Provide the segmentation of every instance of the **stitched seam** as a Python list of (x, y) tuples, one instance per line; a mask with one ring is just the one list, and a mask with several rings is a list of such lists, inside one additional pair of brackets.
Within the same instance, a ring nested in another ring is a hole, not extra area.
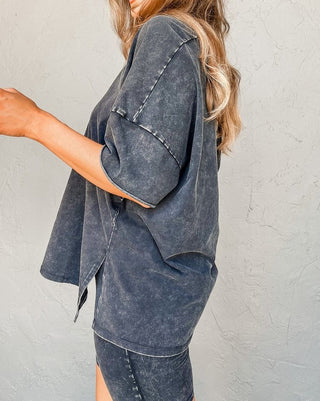
[[(94, 269), (99, 265), (101, 266), (106, 256), (105, 254), (101, 262), (97, 263), (95, 263), (85, 277), (85, 279), (83, 280), (83, 284), (84, 282), (85, 283), (87, 279)], [(86, 285), (82, 284), (84, 285), (84, 287), (79, 297), (78, 302), (78, 306), (79, 306), (82, 296), (84, 292), (87, 287), (87, 283)]]
[(134, 390), (138, 393), (133, 397), (137, 398), (138, 397), (142, 400), (143, 398), (141, 394), (139, 389), (138, 384), (135, 379), (135, 376), (134, 376), (130, 360), (129, 354), (127, 349), (125, 349), (125, 352), (126, 358), (125, 358), (128, 363), (127, 367), (128, 367), (130, 375), (129, 373), (130, 378), (131, 377), (134, 384), (134, 385), (132, 388), (132, 390)]
[[(100, 337), (109, 342), (117, 346), (132, 352), (136, 354), (140, 355), (162, 358), (162, 357), (167, 358), (169, 357), (178, 355), (185, 351), (187, 349), (176, 354), (166, 355), (152, 355), (148, 353), (148, 354), (136, 351), (129, 348), (127, 348), (127, 344), (124, 348), (124, 346), (117, 343), (116, 343), (108, 338), (108, 339), (104, 337), (96, 331), (97, 327), (99, 328), (95, 320), (93, 324), (92, 323), (92, 328), (93, 328), (95, 333)], [(126, 342), (131, 343), (130, 341), (126, 340), (125, 339)], [(134, 344), (136, 344), (136, 343), (132, 343)]]
[(88, 283), (86, 283), (86, 282), (88, 278), (97, 266), (99, 265), (101, 266), (105, 259), (108, 253), (111, 241), (115, 227), (115, 222), (116, 218), (119, 213), (120, 210), (118, 209), (113, 218), (112, 223), (112, 230), (110, 236), (106, 253), (103, 258), (101, 262), (97, 263), (94, 264), (83, 280), (84, 289), (79, 297), (78, 302), (78, 306), (80, 302), (83, 294), (86, 288)]
[[(112, 230), (110, 236), (106, 253), (105, 257), (103, 260), (107, 257), (110, 247), (111, 242), (115, 228), (116, 224), (116, 219), (118, 215), (120, 212), (120, 208), (118, 208), (116, 212), (112, 221)], [(101, 289), (98, 300), (97, 301), (97, 313), (98, 313), (100, 309), (99, 307), (99, 303), (102, 295), (102, 291)], [(122, 199), (123, 201), (123, 198)], [(102, 264), (101, 265), (102, 267)]]
[(181, 169), (182, 165), (182, 164), (178, 159), (177, 157), (173, 152), (168, 144), (165, 139), (158, 134), (145, 127), (139, 123), (138, 123), (127, 118), (127, 117), (117, 110), (111, 110), (114, 112), (118, 114), (123, 118), (133, 124), (137, 126), (151, 134), (158, 140), (159, 140), (169, 153), (174, 159), (178, 165), (179, 169)]
[(134, 123), (135, 121), (140, 113), (141, 113), (145, 105), (147, 100), (152, 93), (157, 83), (161, 77), (167, 67), (173, 58), (174, 56), (183, 45), (188, 42), (197, 38), (198, 37), (191, 37), (193, 38), (189, 38), (181, 42), (177, 48), (174, 51), (172, 55), (168, 60), (167, 62), (163, 67), (158, 77), (153, 85), (150, 90), (150, 91), (145, 98), (137, 111), (134, 115), (133, 118)]

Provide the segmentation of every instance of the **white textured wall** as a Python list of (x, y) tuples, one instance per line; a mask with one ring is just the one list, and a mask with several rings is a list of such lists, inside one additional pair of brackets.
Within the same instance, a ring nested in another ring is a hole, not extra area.
[[(229, 59), (242, 73), (240, 107), (244, 128), (230, 157), (223, 156), (220, 174), (220, 237), (217, 256), (218, 280), (191, 343), (196, 401), (318, 401), (320, 389), (320, 331), (319, 248), (320, 214), (319, 109), (320, 77), (319, 73), (320, 7), (317, 0), (248, 2), (227, 2), (227, 16), (232, 28), (228, 41)], [(25, 401), (93, 401), (95, 389), (95, 353), (91, 326), (94, 302), (94, 281), (89, 284), (89, 296), (77, 324), (73, 323), (78, 287), (49, 281), (40, 276), (39, 269), (70, 169), (67, 165), (41, 145), (28, 139), (1, 136), (0, 181), (0, 270), (2, 287), (0, 293), (0, 383), (1, 399)], [(0, 87), (14, 87), (33, 99), (37, 104), (83, 134), (92, 109), (107, 90), (123, 63), (117, 39), (111, 28), (106, 1), (63, 0), (0, 0)]]

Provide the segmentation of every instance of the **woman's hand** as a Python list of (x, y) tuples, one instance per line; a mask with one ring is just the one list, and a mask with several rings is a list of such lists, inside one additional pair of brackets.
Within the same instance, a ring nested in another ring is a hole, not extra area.
[(95, 185), (108, 192), (132, 200), (144, 207), (149, 208), (150, 206), (145, 205), (123, 192), (108, 179), (101, 165), (100, 156), (103, 145), (77, 132), (59, 120), (51, 114), (39, 108), (32, 100), (13, 88), (0, 89), (0, 134), (5, 135), (19, 137), (26, 137), (39, 142), (51, 151), (86, 179)]
[(39, 118), (41, 110), (34, 101), (24, 95), (20, 92), (13, 88), (6, 88), (4, 89), (0, 88), (0, 135), (3, 135), (19, 137), (27, 137), (32, 132), (32, 128), (36, 125), (36, 120)]

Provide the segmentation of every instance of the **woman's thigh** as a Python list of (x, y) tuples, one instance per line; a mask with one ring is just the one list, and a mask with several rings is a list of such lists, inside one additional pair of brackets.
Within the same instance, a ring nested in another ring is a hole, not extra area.
[(139, 354), (120, 347), (102, 338), (93, 331), (96, 354), (96, 361), (99, 366), (104, 379), (113, 401), (192, 401), (193, 397), (193, 377), (191, 364), (188, 347), (184, 352), (177, 355), (166, 357), (155, 357)]

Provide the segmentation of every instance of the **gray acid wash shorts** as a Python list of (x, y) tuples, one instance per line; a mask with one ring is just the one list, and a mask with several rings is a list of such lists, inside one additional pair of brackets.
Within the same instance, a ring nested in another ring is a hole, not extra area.
[(118, 346), (111, 342), (102, 338), (93, 331), (94, 335), (94, 341), (96, 352), (96, 362), (100, 368), (102, 374), (113, 401), (192, 401), (194, 395), (193, 388), (193, 376), (189, 352), (189, 348), (185, 349), (182, 353), (176, 355), (163, 357), (143, 355)]

